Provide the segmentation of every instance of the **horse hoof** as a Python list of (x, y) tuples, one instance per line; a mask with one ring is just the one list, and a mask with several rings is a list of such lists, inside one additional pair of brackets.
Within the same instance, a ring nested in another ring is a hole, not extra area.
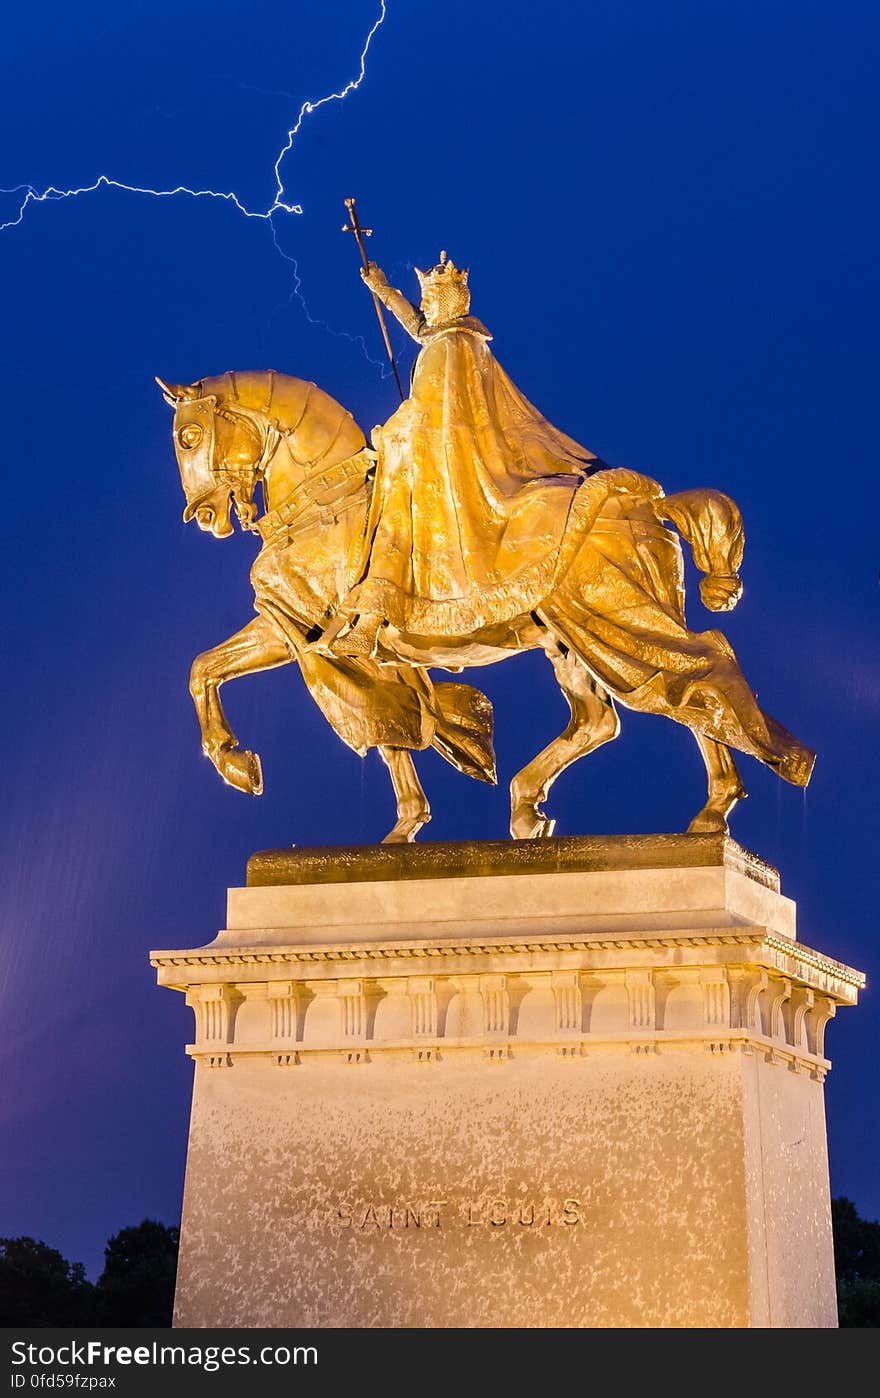
[(556, 821), (546, 816), (535, 807), (531, 807), (524, 810), (519, 810), (512, 815), (510, 829), (511, 837), (516, 840), (529, 840), (549, 838), (555, 833)]
[(226, 783), (248, 794), (261, 795), (263, 791), (263, 779), (260, 759), (257, 754), (246, 750), (233, 749), (223, 753), (217, 768)]
[(414, 842), (419, 832), (431, 820), (431, 812), (429, 807), (425, 804), (407, 800), (403, 805), (404, 812), (409, 807), (410, 814), (401, 813), (401, 805), (398, 806), (398, 818), (395, 824), (381, 842), (383, 844), (401, 844)]
[(729, 826), (726, 816), (719, 811), (707, 810), (701, 810), (688, 826), (688, 833), (702, 833), (729, 834)]
[(399, 819), (382, 841), (381, 844), (401, 844), (414, 842), (419, 832), (430, 819), (430, 814), (426, 815), (422, 814), (417, 817), (408, 817)]

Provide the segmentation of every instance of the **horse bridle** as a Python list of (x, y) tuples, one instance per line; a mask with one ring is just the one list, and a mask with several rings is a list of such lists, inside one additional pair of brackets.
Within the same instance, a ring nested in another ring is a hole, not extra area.
[[(241, 527), (252, 531), (257, 529), (253, 498), (254, 487), (262, 479), (281, 441), (294, 437), (307, 413), (313, 385), (311, 385), (297, 423), (283, 431), (268, 417), (266, 412), (248, 408), (237, 402), (234, 407), (225, 403), (221, 406), (214, 394), (192, 402), (209, 403), (213, 414), (233, 423), (241, 423), (253, 427), (261, 444), (260, 455), (245, 467), (230, 467), (225, 458), (216, 462), (217, 440), (215, 433), (209, 469), (215, 483), (188, 507), (192, 517), (220, 484), (229, 486)], [(333, 436), (317, 456), (306, 461), (296, 458), (297, 464), (306, 468), (315, 467), (331, 450), (338, 439), (346, 420), (343, 415)]]
[(200, 400), (191, 400), (191, 406), (201, 403), (209, 407), (212, 414), (234, 423), (242, 423), (254, 428), (261, 446), (258, 456), (244, 466), (231, 465), (225, 456), (217, 460), (218, 442), (215, 433), (211, 444), (211, 457), (207, 465), (214, 482), (202, 494), (189, 504), (188, 513), (192, 518), (220, 485), (228, 487), (242, 528), (252, 530), (256, 528), (253, 494), (257, 482), (261, 480), (284, 434), (273, 423), (254, 411), (239, 405), (234, 408), (219, 405), (215, 395), (209, 395)]

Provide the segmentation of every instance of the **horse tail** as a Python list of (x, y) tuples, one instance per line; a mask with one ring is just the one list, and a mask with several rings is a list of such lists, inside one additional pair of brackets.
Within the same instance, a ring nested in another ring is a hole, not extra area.
[(704, 606), (713, 611), (728, 611), (736, 605), (742, 594), (742, 582), (737, 574), (743, 558), (744, 534), (742, 518), (738, 507), (730, 497), (714, 489), (702, 488), (665, 496), (651, 502), (658, 520), (671, 522), (691, 547), (695, 563), (706, 576), (700, 580), (700, 591)]
[(477, 779), (495, 785), (497, 780), (493, 739), (493, 711), (491, 702), (486, 695), (471, 685), (454, 682), (433, 682), (433, 708), (436, 719), (436, 728), (431, 745), (449, 762), (460, 771)]

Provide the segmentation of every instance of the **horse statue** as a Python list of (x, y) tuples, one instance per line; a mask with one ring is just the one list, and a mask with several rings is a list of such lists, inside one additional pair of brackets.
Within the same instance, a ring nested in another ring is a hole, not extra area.
[[(397, 803), (397, 820), (384, 842), (412, 841), (431, 815), (411, 754), (431, 746), (460, 771), (491, 784), (496, 781), (491, 702), (470, 684), (431, 679), (432, 666), (455, 672), (504, 660), (532, 648), (544, 651), (571, 711), (565, 730), (511, 780), (511, 836), (517, 840), (551, 836), (556, 824), (542, 808), (553, 782), (570, 764), (617, 736), (620, 726), (615, 704), (672, 718), (692, 730), (706, 767), (708, 798), (688, 827), (691, 832), (727, 832), (729, 812), (746, 793), (729, 749), (749, 753), (795, 786), (808, 784), (815, 755), (760, 708), (725, 637), (719, 631), (693, 632), (685, 625), (682, 538), (692, 547), (703, 603), (712, 611), (730, 610), (741, 596), (742, 521), (735, 503), (717, 490), (702, 489), (666, 496), (655, 480), (629, 469), (587, 469), (572, 497), (560, 543), (542, 576), (541, 590), (466, 634), (421, 635), (384, 624), (374, 653), (347, 655), (334, 650), (341, 605), (365, 574), (376, 455), (350, 413), (314, 383), (273, 371), (248, 371), (209, 377), (187, 385), (157, 381), (174, 412), (173, 437), (186, 504), (183, 517), (221, 539), (233, 534), (233, 509), (243, 529), (259, 531), (263, 544), (251, 571), (257, 616), (240, 631), (195, 659), (189, 680), (205, 753), (228, 784), (258, 796), (263, 788), (258, 754), (241, 749), (221, 706), (219, 688), (229, 680), (296, 661), (312, 697), (342, 740), (361, 756), (376, 746), (388, 768)], [(264, 496), (262, 516), (254, 495), (259, 483)]]

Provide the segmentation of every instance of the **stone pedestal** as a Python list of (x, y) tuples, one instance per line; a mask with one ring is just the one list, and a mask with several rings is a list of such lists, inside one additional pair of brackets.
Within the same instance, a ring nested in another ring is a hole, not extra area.
[(836, 1319), (823, 1096), (825, 1026), (839, 1004), (854, 1004), (862, 976), (796, 941), (794, 903), (780, 894), (777, 874), (722, 836), (665, 836), (274, 852), (252, 858), (247, 888), (229, 890), (228, 925), (208, 947), (154, 953), (160, 983), (185, 992), (196, 1018), (195, 1076), (175, 1320), (179, 1326), (504, 1327), (834, 1326)]

